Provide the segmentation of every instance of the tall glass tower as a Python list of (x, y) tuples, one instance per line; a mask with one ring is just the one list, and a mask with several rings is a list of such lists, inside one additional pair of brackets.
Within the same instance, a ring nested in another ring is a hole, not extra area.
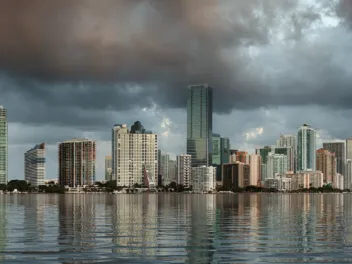
[(316, 169), (316, 130), (309, 126), (305, 124), (303, 126), (299, 128), (298, 132), (297, 141), (297, 171), (315, 171)]
[(0, 184), (7, 184), (8, 178), (8, 126), (7, 115), (7, 111), (4, 107), (0, 106)]
[(202, 166), (200, 165), (212, 166), (212, 129), (213, 97), (212, 88), (205, 84), (199, 85), (192, 85), (188, 87), (187, 114), (187, 154), (192, 155), (192, 167)]

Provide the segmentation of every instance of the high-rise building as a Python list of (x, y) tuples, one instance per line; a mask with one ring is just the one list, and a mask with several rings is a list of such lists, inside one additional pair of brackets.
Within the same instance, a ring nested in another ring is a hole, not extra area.
[(282, 146), (284, 147), (272, 146), (265, 146), (262, 148), (256, 149), (256, 154), (260, 155), (262, 158), (262, 163), (265, 164), (266, 164), (267, 160), (267, 155), (268, 157), (269, 153), (280, 154), (287, 156), (287, 160), (288, 162), (287, 167), (289, 171), (295, 171), (295, 159), (294, 148), (292, 147), (288, 147)]
[(303, 126), (299, 128), (298, 132), (297, 141), (297, 171), (315, 171), (316, 169), (316, 130), (311, 127), (311, 126), (304, 124)]
[(236, 161), (246, 164), (249, 164), (249, 157), (248, 152), (242, 151), (238, 151), (236, 154)]
[(344, 189), (348, 189), (352, 190), (352, 159), (347, 159), (346, 161), (346, 165), (344, 181)]
[(224, 190), (230, 191), (231, 190), (246, 187), (250, 185), (250, 165), (239, 162), (236, 161), (235, 163), (223, 164), (223, 168), (222, 183)]
[(33, 148), (29, 150), (24, 154), (25, 174), (25, 179), (29, 184), (30, 182), (31, 186), (37, 187), (45, 184), (45, 143), (40, 143), (42, 144), (37, 145)]
[(212, 88), (205, 84), (200, 85), (191, 85), (188, 89), (187, 112), (187, 154), (192, 155), (192, 166), (196, 167), (204, 165), (208, 166), (212, 166), (212, 125), (213, 103), (213, 99)]
[(220, 139), (221, 149), (221, 164), (224, 164), (229, 163), (230, 157), (230, 142), (229, 138), (222, 138)]
[(61, 186), (67, 186), (74, 187), (88, 185), (93, 185), (95, 182), (96, 146), (96, 143), (92, 140), (86, 139), (74, 139), (66, 141), (59, 143), (58, 149), (59, 169), (59, 175), (58, 179)]
[(112, 164), (113, 178), (116, 179), (118, 186), (126, 186), (131, 187), (135, 184), (146, 184), (146, 181), (150, 187), (158, 184), (158, 139), (156, 134), (154, 134), (150, 131), (136, 129), (135, 133), (131, 133), (125, 124), (116, 124), (112, 130)]
[(288, 170), (287, 167), (287, 156), (282, 154), (278, 154), (270, 153), (269, 154), (267, 157), (266, 169), (267, 171), (266, 175), (266, 179), (271, 179), (276, 178), (276, 175), (280, 175), (281, 176), (285, 175)]
[(169, 160), (168, 165), (169, 173), (169, 177), (170, 183), (173, 182), (177, 183), (177, 164), (176, 160)]
[(323, 180), (325, 184), (333, 184), (334, 180), (336, 177), (336, 162), (335, 153), (333, 153), (328, 150), (321, 148), (316, 151), (316, 169), (322, 172), (323, 174)]
[(249, 156), (250, 174), (250, 185), (255, 186), (259, 185), (258, 184), (258, 181), (260, 181), (261, 175), (261, 171), (262, 165), (261, 160), (261, 156), (256, 154), (252, 154), (250, 155)]
[(216, 187), (216, 168), (212, 166), (199, 166), (197, 167), (192, 167), (191, 182), (192, 187), (193, 191), (198, 192), (202, 192), (215, 191)]
[(7, 111), (4, 107), (0, 106), (0, 184), (7, 184), (8, 178), (8, 128)]
[(192, 162), (191, 155), (186, 154), (182, 154), (178, 156), (177, 157), (177, 183), (183, 185), (185, 189), (186, 188), (189, 188), (191, 184), (191, 176), (192, 170), (191, 172)]
[(346, 155), (345, 142), (326, 142), (328, 143), (323, 143), (323, 149), (329, 150), (331, 152), (335, 153), (336, 161), (336, 169), (337, 173), (344, 175), (345, 164), (346, 160)]
[(165, 153), (161, 153), (160, 158), (160, 174), (162, 178), (162, 184), (165, 186), (170, 184), (171, 182), (169, 175), (169, 158), (170, 160), (169, 154)]
[(276, 146), (279, 147), (291, 147), (295, 149), (296, 147), (296, 137), (293, 135), (285, 135), (281, 134), (279, 140), (278, 138)]
[(230, 161), (230, 142), (228, 138), (223, 138), (218, 134), (213, 134), (212, 137), (212, 158), (213, 166), (216, 167), (216, 174), (217, 172), (216, 179), (217, 181), (221, 181), (222, 169), (222, 164), (229, 163)]
[(352, 161), (352, 137), (347, 139), (346, 140), (346, 159), (351, 159)]
[(106, 156), (105, 159), (105, 180), (107, 181), (109, 181), (116, 180), (112, 178), (112, 157), (110, 156)]

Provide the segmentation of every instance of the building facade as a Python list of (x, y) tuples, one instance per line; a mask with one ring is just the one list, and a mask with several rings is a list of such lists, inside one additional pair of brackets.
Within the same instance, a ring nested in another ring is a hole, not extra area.
[(347, 140), (346, 138), (346, 159), (351, 159), (352, 161), (352, 138), (348, 138)]
[(37, 187), (45, 184), (45, 143), (40, 143), (42, 144), (37, 145), (33, 148), (27, 151), (24, 155), (25, 180), (29, 183), (31, 184), (31, 186)]
[(297, 190), (313, 188), (319, 188), (323, 186), (323, 173), (320, 171), (301, 171), (292, 175), (291, 186), (292, 190)]
[(59, 143), (58, 150), (59, 168), (59, 172), (58, 181), (61, 186), (77, 187), (78, 186), (93, 185), (95, 182), (96, 146), (95, 141), (87, 139), (74, 139), (66, 141)]
[(345, 174), (344, 183), (344, 189), (348, 189), (352, 190), (352, 159), (347, 159), (346, 162)]
[(246, 164), (249, 164), (249, 156), (248, 152), (242, 151), (238, 151), (236, 154), (236, 161)]
[(216, 189), (216, 168), (212, 166), (201, 166), (197, 167), (192, 167), (192, 174), (191, 178), (192, 186), (192, 190), (195, 192), (204, 192), (215, 191)]
[(289, 171), (295, 171), (296, 169), (296, 164), (297, 148), (296, 137), (293, 135), (283, 135), (283, 133), (277, 141), (277, 143), (276, 147), (281, 148), (289, 148), (291, 149), (291, 153), (286, 154), (288, 157), (289, 165), (288, 167)]
[(134, 129), (135, 133), (131, 133), (125, 124), (116, 124), (112, 130), (112, 166), (113, 176), (117, 183), (117, 186), (122, 186), (131, 187), (136, 184), (144, 185), (146, 175), (148, 176), (149, 186), (155, 186), (158, 182), (158, 136), (149, 131)]
[(297, 138), (297, 171), (315, 171), (316, 169), (316, 130), (311, 127), (308, 125), (304, 124), (303, 126), (299, 128)]
[(112, 157), (110, 156), (106, 156), (105, 159), (105, 181), (111, 181), (116, 179), (113, 179), (112, 174), (113, 174), (112, 171)]
[(191, 171), (192, 166), (192, 162), (191, 155), (186, 154), (182, 154), (178, 156), (177, 157), (177, 183), (183, 185), (186, 189), (190, 188), (191, 183), (191, 179), (192, 169)]
[(321, 148), (316, 151), (316, 169), (323, 172), (323, 180), (324, 184), (333, 184), (333, 182), (336, 177), (336, 162), (335, 153), (333, 153), (328, 150)]
[(253, 154), (249, 155), (250, 174), (250, 185), (255, 186), (257, 186), (260, 181), (261, 177), (261, 168), (262, 170), (261, 156), (256, 154)]
[(200, 85), (192, 85), (188, 87), (187, 114), (187, 154), (192, 155), (192, 166), (196, 167), (204, 165), (207, 166), (212, 166), (212, 122), (213, 106), (213, 92), (211, 87), (206, 84)]
[(267, 170), (266, 175), (267, 178), (265, 179), (272, 179), (276, 178), (277, 175), (285, 175), (288, 170), (287, 167), (287, 156), (282, 154), (278, 154), (270, 153), (269, 154), (267, 157), (266, 170)]
[(162, 185), (164, 185), (165, 186), (170, 184), (171, 182), (169, 174), (169, 161), (170, 159), (169, 154), (165, 153), (162, 152), (160, 156), (160, 169), (159, 169), (161, 177), (162, 177)]
[(336, 161), (336, 169), (337, 173), (344, 175), (345, 166), (346, 160), (346, 153), (345, 142), (326, 142), (328, 143), (323, 143), (323, 149), (329, 150), (330, 152), (335, 153)]
[(223, 174), (222, 177), (222, 185), (224, 190), (228, 191), (235, 190), (239, 188), (243, 188), (249, 186), (250, 184), (250, 165), (239, 162), (237, 162), (233, 163), (223, 164), (222, 167)]
[(8, 178), (8, 128), (7, 111), (4, 107), (0, 106), (0, 184), (7, 184)]
[[(269, 153), (280, 154), (287, 156), (287, 169), (290, 171), (295, 171), (295, 152), (293, 147), (279, 146), (265, 146), (262, 148), (256, 149), (256, 154), (260, 155), (262, 158), (262, 163), (265, 164), (267, 163), (267, 158), (269, 154)], [(279, 143), (281, 142), (283, 146), (284, 142), (278, 141)], [(289, 142), (295, 141), (291, 139)]]
[(169, 178), (170, 182), (174, 182), (177, 183), (177, 164), (176, 160), (169, 160), (168, 164), (169, 174)]

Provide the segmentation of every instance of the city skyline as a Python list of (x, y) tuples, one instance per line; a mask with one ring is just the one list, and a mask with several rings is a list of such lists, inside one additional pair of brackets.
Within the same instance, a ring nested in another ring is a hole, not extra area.
[[(96, 174), (95, 178), (100, 181), (105, 179), (105, 158), (110, 155), (111, 151), (107, 154), (102, 152), (99, 148), (99, 142), (102, 143), (102, 142), (92, 137), (86, 137), (85, 139), (96, 141), (97, 147), (97, 153), (101, 152), (102, 157), (98, 157), (98, 153), (97, 155), (96, 166)], [(49, 157), (46, 150), (46, 160), (49, 160), (49, 168), (51, 162), (51, 168), (55, 168), (53, 173), (48, 173), (49, 175), (46, 174), (45, 179), (50, 179), (59, 177), (55, 173), (58, 169), (58, 163), (55, 167), (55, 158), (57, 161), (57, 149), (59, 142), (56, 144), (49, 145), (53, 151)], [(347, 137), (345, 140), (341, 139), (334, 139), (328, 138), (324, 140), (319, 135), (319, 130), (317, 130), (317, 139), (316, 150), (322, 148), (323, 144), (332, 143), (342, 143), (346, 144)], [(273, 141), (267, 143), (261, 146), (263, 149), (266, 145), (281, 149), (275, 145), (279, 144), (280, 139), (283, 135), (288, 136), (296, 136), (298, 129), (291, 134), (283, 132), (279, 134), (276, 138), (274, 137)], [(246, 141), (243, 142), (243, 146), (245, 146), (248, 148), (241, 148), (236, 146), (232, 146), (231, 140), (230, 138), (231, 149), (237, 148), (241, 151), (245, 151), (249, 154), (256, 154), (256, 148), (251, 148), (245, 145)], [(171, 152), (161, 148), (162, 152), (169, 156), (170, 161), (176, 161), (177, 155), (184, 153), (186, 153), (186, 149), (178, 153)], [(111, 140), (107, 142), (103, 142), (105, 149), (111, 149)], [(22, 177), (11, 177), (11, 174), (9, 172), (9, 180), (15, 179), (19, 179)], [(70, 140), (76, 137), (66, 137), (63, 141)], [(46, 162), (46, 172), (48, 169), (48, 165)], [(163, 137), (163, 134), (159, 136), (159, 139)], [(28, 146), (23, 154), (28, 150)], [(244, 137), (248, 137), (248, 135), (243, 135)], [(46, 142), (46, 149), (48, 149), (47, 144)], [(218, 134), (213, 134), (213, 135), (218, 136)], [(130, 123), (133, 124), (132, 120)], [(133, 123), (136, 125), (136, 122)], [(107, 145), (110, 143), (110, 146)]]

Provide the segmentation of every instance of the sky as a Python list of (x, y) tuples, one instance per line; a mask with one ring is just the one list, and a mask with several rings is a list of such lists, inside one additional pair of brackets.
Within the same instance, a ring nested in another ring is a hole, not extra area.
[(324, 141), (341, 140), (352, 136), (351, 118), (352, 114), (352, 0), (312, 0), (191, 0), (166, 1), (162, 0), (60, 0), (33, 0), (29, 1), (3, 0), (0, 15), (0, 104), (8, 109), (9, 129), (9, 179), (24, 179), (24, 152), (41, 142), (47, 142), (47, 178), (57, 178), (57, 143), (76, 137), (86, 137), (97, 141), (97, 180), (104, 178), (104, 157), (111, 154), (111, 129), (115, 123), (125, 123), (129, 126), (138, 119), (149, 130), (159, 134), (159, 148), (173, 156), (186, 152), (186, 114), (187, 86), (191, 84), (207, 83), (214, 88), (214, 102), (213, 131), (231, 139), (231, 148), (253, 152), (256, 147), (275, 144), (280, 134), (296, 134), (298, 128), (306, 122), (318, 130), (318, 146)]

